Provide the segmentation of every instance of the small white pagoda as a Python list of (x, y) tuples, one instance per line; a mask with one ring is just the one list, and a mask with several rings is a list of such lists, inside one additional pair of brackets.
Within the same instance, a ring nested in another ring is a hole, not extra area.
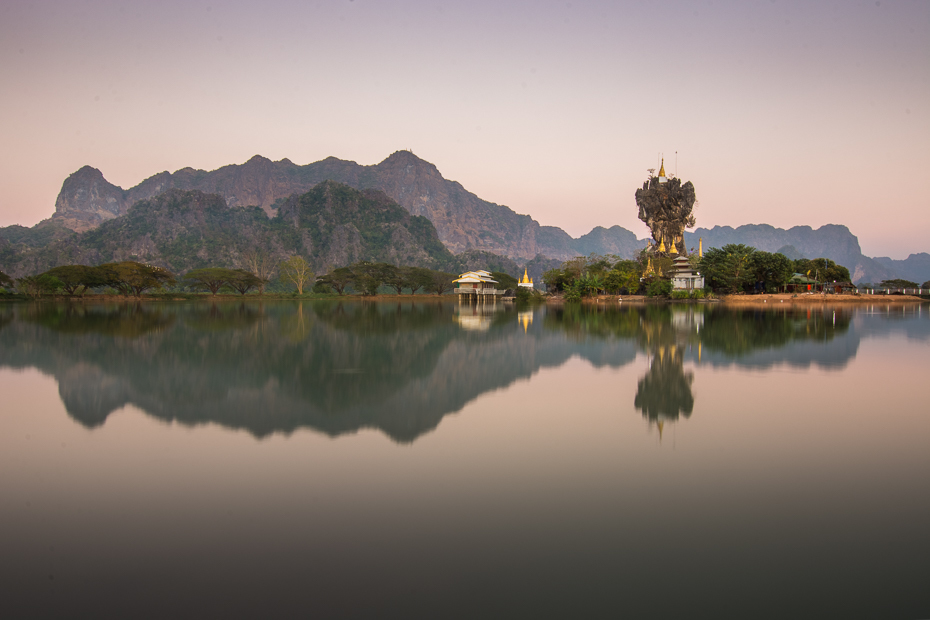
[(673, 267), (671, 273), (671, 281), (673, 290), (681, 290), (690, 291), (704, 288), (704, 279), (702, 275), (694, 270), (690, 263), (688, 257), (680, 255), (673, 260)]

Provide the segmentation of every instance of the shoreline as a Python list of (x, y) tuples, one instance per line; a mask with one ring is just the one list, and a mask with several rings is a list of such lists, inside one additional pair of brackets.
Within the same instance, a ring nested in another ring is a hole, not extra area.
[[(259, 295), (200, 295), (183, 294), (176, 296), (170, 294), (148, 295), (137, 297), (98, 295), (89, 295), (82, 297), (52, 296), (30, 299), (15, 295), (0, 298), (0, 302), (50, 302), (89, 303), (190, 302), (321, 301), (398, 302), (406, 301), (430, 303), (456, 301), (458, 296), (453, 293), (441, 295), (429, 294), (407, 295), (380, 295), (368, 296), (353, 294), (308, 296), (302, 297), (275, 294)], [(813, 294), (794, 294), (728, 295), (707, 299), (674, 299), (650, 297), (639, 295), (618, 296), (614, 295), (603, 295), (581, 299), (580, 304), (614, 304), (618, 303), (721, 304), (732, 306), (768, 305), (772, 303), (781, 304), (785, 303), (802, 305), (823, 304), (893, 304), (930, 302), (930, 300), (913, 295)], [(561, 296), (545, 298), (542, 304), (561, 305), (567, 303)], [(514, 304), (512, 297), (508, 299), (499, 303)]]

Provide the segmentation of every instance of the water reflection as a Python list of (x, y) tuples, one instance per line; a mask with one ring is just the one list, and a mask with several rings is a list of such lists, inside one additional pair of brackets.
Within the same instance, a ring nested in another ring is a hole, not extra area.
[[(14, 304), (0, 310), (0, 365), (18, 368), (35, 367), (58, 378), (60, 395), (70, 416), (90, 429), (104, 423), (109, 414), (130, 402), (157, 418), (189, 424), (217, 423), (261, 436), (308, 427), (333, 436), (366, 428), (379, 429), (398, 442), (409, 442), (435, 428), (444, 416), (486, 393), (578, 356), (596, 366), (623, 367), (645, 354), (649, 368), (638, 382), (633, 406), (655, 425), (690, 417), (694, 409), (695, 368), (706, 365), (765, 369), (780, 364), (801, 367), (841, 368), (857, 355), (860, 335), (852, 328), (852, 308), (733, 310), (710, 306), (570, 306), (529, 309), (505, 305), (473, 306), (431, 302), (374, 303), (321, 301), (98, 305)], [(926, 333), (925, 321), (910, 330)]]

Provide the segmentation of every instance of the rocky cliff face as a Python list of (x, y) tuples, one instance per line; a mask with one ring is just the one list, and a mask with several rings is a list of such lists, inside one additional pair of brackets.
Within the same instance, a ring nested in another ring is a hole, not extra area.
[[(210, 172), (185, 168), (172, 173), (162, 171), (127, 191), (107, 182), (99, 170), (85, 166), (66, 180), (59, 195), (53, 219), (76, 231), (90, 230), (105, 221), (126, 213), (131, 205), (172, 189), (195, 190), (221, 196), (230, 207), (259, 206), (271, 218), (288, 196), (304, 193), (323, 181), (332, 180), (360, 189), (379, 189), (412, 214), (426, 217), (433, 223), (443, 244), (454, 253), (477, 249), (519, 259), (531, 259), (540, 254), (553, 258), (568, 259), (580, 253), (575, 240), (559, 228), (541, 226), (529, 216), (517, 214), (508, 207), (482, 200), (456, 182), (445, 179), (434, 165), (419, 158), (409, 151), (398, 151), (377, 165), (365, 166), (331, 157), (308, 165), (298, 166), (286, 159), (276, 162), (257, 156), (240, 165), (230, 165)], [(615, 248), (624, 255), (631, 254), (624, 240), (635, 235), (615, 226), (604, 239), (607, 244), (603, 249), (590, 239), (582, 242), (585, 252), (614, 252), (605, 248)]]
[(89, 166), (84, 166), (65, 180), (56, 202), (56, 210), (53, 217), (61, 224), (78, 232), (94, 228), (103, 222), (124, 214), (128, 206), (122, 189), (106, 181), (100, 171)]
[[(892, 272), (898, 277), (912, 281), (921, 284), (930, 280), (930, 254), (926, 253), (910, 254), (905, 260), (895, 260), (888, 257), (876, 257), (874, 260), (885, 267)], [(870, 280), (870, 282), (877, 284), (880, 280)]]
[(0, 264), (16, 277), (40, 272), (62, 264), (98, 264), (111, 261), (134, 260), (158, 265), (177, 273), (208, 266), (245, 267), (240, 261), (244, 252), (262, 250), (277, 263), (295, 254), (303, 255), (317, 273), (361, 260), (446, 269), (455, 259), (440, 242), (434, 227), (425, 218), (413, 216), (377, 189), (360, 191), (338, 183), (326, 181), (301, 196), (294, 195), (281, 204), (280, 212), (272, 219), (257, 207), (229, 208), (222, 196), (194, 190), (172, 189), (136, 203), (122, 216), (110, 219), (91, 230), (54, 240), (46, 245), (20, 248), (16, 253), (0, 247)]

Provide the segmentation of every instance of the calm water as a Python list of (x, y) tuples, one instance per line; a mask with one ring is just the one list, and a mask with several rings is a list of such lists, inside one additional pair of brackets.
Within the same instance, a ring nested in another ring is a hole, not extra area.
[(922, 306), (731, 312), (709, 307), (481, 309), (431, 303), (281, 303), (109, 305), (0, 305), (0, 612), (2, 617), (525, 617), (754, 617), (930, 618), (930, 307)]

